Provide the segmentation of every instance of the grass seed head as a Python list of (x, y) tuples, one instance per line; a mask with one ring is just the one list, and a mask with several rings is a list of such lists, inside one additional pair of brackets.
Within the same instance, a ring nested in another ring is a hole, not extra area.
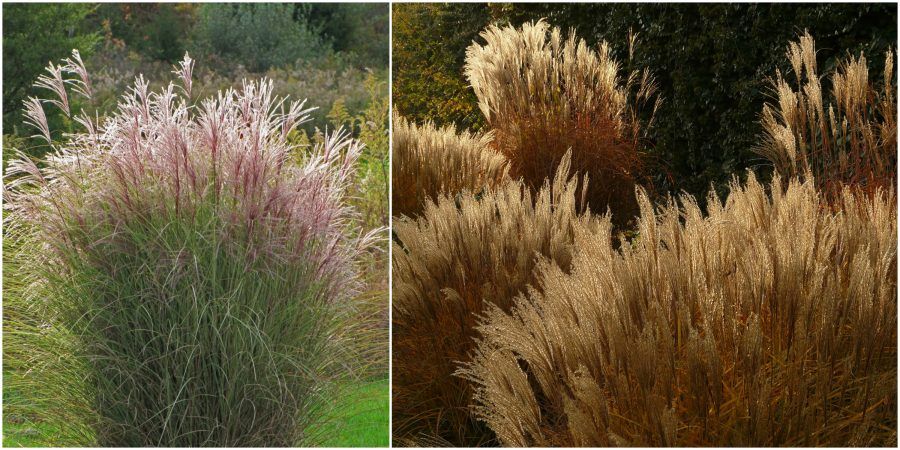
[(545, 184), (534, 198), (524, 183), (511, 181), (480, 194), (464, 191), (461, 195), (442, 194), (436, 202), (428, 201), (421, 216), (415, 219), (403, 218), (394, 221), (392, 322), (393, 350), (393, 413), (396, 438), (421, 442), (422, 437), (470, 445), (484, 444), (493, 440), (492, 434), (476, 421), (467, 408), (472, 386), (468, 381), (451, 376), (466, 360), (479, 335), (474, 328), (478, 318), (490, 306), (506, 310), (514, 297), (533, 284), (536, 289), (534, 269), (541, 259), (549, 259), (566, 268), (571, 260), (573, 231), (576, 223), (593, 229), (598, 221), (577, 215), (577, 181), (569, 178), (569, 156), (563, 160), (553, 181)]
[(427, 201), (436, 201), (441, 194), (453, 194), (466, 190), (477, 193), (489, 188), (496, 187), (507, 178), (508, 165), (505, 158), (490, 147), (493, 137), (492, 133), (485, 134), (464, 132), (458, 134), (452, 126), (438, 128), (429, 122), (419, 127), (395, 113), (393, 117), (392, 137), (393, 141), (392, 161), (393, 215), (413, 217), (422, 212)]
[(756, 151), (771, 161), (777, 171), (786, 178), (793, 176), (812, 176), (830, 198), (840, 199), (844, 185), (851, 185), (870, 193), (878, 189), (896, 189), (897, 112), (893, 87), (893, 53), (890, 49), (885, 56), (885, 68), (881, 88), (877, 87), (869, 75), (867, 61), (864, 55), (846, 57), (830, 77), (831, 91), (824, 91), (822, 84), (823, 77), (817, 73), (815, 42), (806, 31), (797, 42), (790, 43), (786, 54), (794, 73), (795, 84), (790, 83), (778, 71), (772, 83), (775, 102), (764, 105), (761, 117), (763, 131), (761, 142)]
[(616, 218), (622, 218), (624, 223), (636, 212), (633, 193), (635, 181), (641, 178), (642, 157), (641, 142), (652, 120), (642, 121), (638, 115), (647, 107), (654, 113), (659, 103), (653, 78), (648, 72), (622, 74), (620, 63), (613, 58), (605, 41), (594, 49), (573, 33), (564, 38), (560, 29), (540, 21), (525, 24), (520, 28), (491, 26), (481, 33), (484, 44), (473, 43), (467, 50), (465, 73), (478, 98), (479, 106), (495, 136), (493, 146), (509, 160), (512, 177), (521, 177), (536, 193), (546, 180), (552, 178), (564, 154), (570, 150), (573, 173), (586, 176), (592, 181), (585, 194), (592, 210), (604, 212), (610, 207)]
[(845, 188), (839, 200), (842, 211), (834, 213), (812, 180), (760, 184), (751, 174), (745, 186), (734, 183), (724, 205), (711, 194), (707, 216), (691, 196), (654, 209), (644, 192), (640, 192), (639, 236), (629, 244), (614, 250), (606, 227), (600, 233), (580, 227), (575, 230), (572, 260), (566, 270), (549, 261), (538, 265), (535, 284), (542, 288), (517, 295), (514, 307), (489, 308), (477, 328), (482, 340), (459, 374), (473, 384), (473, 411), (495, 432), (503, 445), (582, 446), (638, 445), (647, 446), (791, 446), (896, 445), (897, 215), (894, 193), (878, 190), (870, 197)]

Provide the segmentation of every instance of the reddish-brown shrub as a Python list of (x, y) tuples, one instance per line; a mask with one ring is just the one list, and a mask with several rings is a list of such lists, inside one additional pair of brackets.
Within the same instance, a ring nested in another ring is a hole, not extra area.
[(521, 29), (491, 26), (481, 34), (486, 44), (473, 44), (467, 51), (465, 72), (479, 100), (479, 106), (495, 135), (494, 146), (510, 161), (511, 175), (521, 178), (535, 191), (553, 175), (564, 154), (571, 149), (573, 173), (587, 175), (591, 181), (586, 196), (592, 210), (604, 212), (611, 207), (616, 223), (626, 223), (637, 211), (633, 193), (635, 182), (641, 179), (642, 157), (639, 144), (649, 124), (638, 119), (638, 111), (646, 105), (655, 110), (659, 100), (653, 101), (655, 85), (649, 72), (621, 74), (619, 62), (612, 57), (605, 41), (595, 50), (573, 34), (564, 40), (560, 29), (541, 21), (523, 25)]
[(512, 299), (534, 282), (533, 270), (540, 258), (548, 258), (563, 267), (568, 267), (572, 250), (572, 234), (576, 223), (590, 229), (597, 221), (576, 215), (576, 180), (568, 181), (568, 161), (564, 159), (552, 184), (548, 182), (533, 199), (529, 189), (519, 182), (509, 182), (480, 196), (469, 191), (457, 197), (442, 195), (436, 203), (428, 202), (421, 217), (415, 220), (405, 218), (394, 221), (392, 325), (393, 359), (393, 418), (396, 443), (444, 442), (459, 445), (478, 445), (492, 441), (492, 433), (474, 420), (468, 407), (471, 391), (468, 381), (452, 376), (462, 362), (466, 361), (478, 335), (474, 329), (478, 316), (489, 302), (502, 309), (511, 305)]

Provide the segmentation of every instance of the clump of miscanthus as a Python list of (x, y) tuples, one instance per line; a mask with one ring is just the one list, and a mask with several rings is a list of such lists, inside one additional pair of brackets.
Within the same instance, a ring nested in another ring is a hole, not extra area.
[[(637, 212), (633, 192), (635, 183), (640, 180), (644, 160), (641, 145), (660, 101), (655, 94), (656, 85), (649, 71), (624, 73), (605, 41), (594, 49), (572, 32), (565, 39), (560, 29), (541, 21), (523, 24), (522, 28), (490, 26), (480, 34), (485, 44), (474, 43), (467, 49), (465, 73), (478, 99), (479, 107), (495, 135), (493, 146), (509, 160), (511, 176), (523, 179), (536, 193), (546, 180), (552, 178), (564, 154), (572, 150), (571, 166), (574, 173), (586, 176), (591, 182), (585, 196), (592, 210), (602, 212), (609, 208), (623, 224)], [(641, 120), (642, 111), (648, 113), (649, 119)]]
[(642, 191), (638, 238), (616, 250), (611, 244), (611, 225), (605, 220), (598, 231), (580, 228), (575, 231), (573, 260), (565, 269), (546, 261), (537, 268), (535, 288), (516, 298), (514, 307), (490, 306), (478, 328), (483, 337), (469, 363), (457, 373), (477, 385), (472, 402), (476, 414), (509, 446), (896, 446), (897, 306), (897, 210), (893, 191), (876, 190), (870, 197), (846, 188), (839, 199), (839, 211), (833, 211), (812, 180), (784, 182), (777, 177), (767, 189), (751, 175), (745, 186), (735, 183), (724, 205), (711, 193), (705, 216), (693, 197), (686, 196), (655, 211)]
[[(113, 112), (102, 118), (71, 110), (73, 92), (89, 99), (92, 93), (89, 76), (76, 52), (60, 66), (51, 65), (37, 84), (52, 91), (54, 99), (26, 101), (26, 117), (52, 149), (44, 161), (34, 162), (23, 154), (10, 164), (6, 177), (6, 238), (17, 242), (7, 268), (18, 281), (4, 330), (7, 367), (16, 369), (18, 388), (34, 397), (34, 415), (60, 425), (60, 435), (79, 445), (150, 446), (286, 446), (316, 442), (309, 426), (326, 415), (333, 381), (347, 376), (346, 360), (353, 357), (352, 317), (360, 287), (358, 256), (372, 244), (378, 231), (362, 234), (345, 199), (362, 145), (339, 129), (295, 164), (297, 150), (286, 142), (287, 135), (310, 116), (304, 104), (274, 97), (271, 80), (249, 81), (196, 103), (191, 103), (192, 60), (186, 56), (176, 71), (182, 81), (153, 92), (140, 75)], [(53, 139), (43, 110), (49, 104), (60, 109), (83, 129)]]
[(392, 136), (392, 179), (393, 215), (414, 217), (421, 214), (427, 201), (436, 201), (441, 194), (455, 194), (466, 189), (476, 193), (488, 188), (497, 187), (508, 178), (508, 164), (504, 157), (491, 148), (493, 133), (457, 133), (452, 125), (439, 128), (429, 122), (419, 126), (395, 113), (393, 117)]
[(467, 191), (439, 196), (437, 202), (428, 201), (421, 216), (416, 219), (403, 218), (394, 220), (392, 322), (393, 374), (393, 414), (395, 442), (403, 444), (450, 443), (457, 445), (483, 445), (494, 441), (494, 435), (475, 419), (468, 407), (472, 392), (470, 382), (452, 375), (468, 357), (479, 334), (473, 327), (489, 303), (503, 309), (511, 305), (513, 298), (535, 282), (534, 269), (540, 259), (547, 258), (566, 268), (571, 261), (573, 232), (577, 223), (589, 228), (597, 221), (577, 214), (577, 179), (569, 179), (569, 164), (567, 156), (560, 165), (556, 176), (533, 197), (530, 190), (522, 182), (510, 182), (479, 194)]
[(772, 82), (775, 103), (764, 105), (761, 119), (763, 130), (762, 142), (755, 150), (773, 162), (777, 171), (786, 177), (797, 176), (814, 178), (819, 188), (831, 197), (840, 198), (844, 186), (850, 184), (871, 193), (878, 189), (896, 189), (897, 141), (897, 106), (894, 94), (893, 79), (894, 62), (892, 50), (886, 53), (883, 77), (880, 89), (870, 76), (866, 56), (861, 53), (858, 57), (848, 56), (830, 77), (830, 91), (823, 87), (825, 77), (818, 74), (814, 39), (807, 32), (789, 45), (786, 54), (795, 76), (785, 78), (779, 70)]

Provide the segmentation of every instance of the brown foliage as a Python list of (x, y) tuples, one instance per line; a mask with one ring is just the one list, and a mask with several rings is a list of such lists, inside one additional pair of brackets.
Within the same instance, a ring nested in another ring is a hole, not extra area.
[(845, 188), (839, 200), (841, 212), (834, 212), (811, 181), (771, 182), (771, 194), (751, 175), (746, 186), (732, 184), (732, 193), (723, 205), (711, 194), (706, 217), (691, 196), (655, 211), (642, 192), (639, 237), (618, 251), (611, 244), (611, 225), (606, 221), (596, 230), (577, 229), (572, 264), (562, 269), (550, 261), (539, 265), (536, 285), (542, 288), (518, 297), (514, 309), (490, 307), (479, 329), (483, 336), (472, 361), (460, 374), (476, 383), (475, 410), (506, 446), (580, 446), (896, 446), (897, 307), (897, 212), (893, 190), (862, 197)]
[(621, 77), (619, 62), (612, 58), (608, 45), (604, 42), (595, 50), (573, 34), (564, 40), (560, 30), (541, 21), (526, 24), (521, 28), (491, 26), (481, 33), (486, 45), (473, 44), (467, 51), (465, 72), (479, 100), (479, 105), (496, 137), (493, 145), (509, 159), (513, 177), (521, 178), (535, 191), (554, 173), (563, 155), (571, 149), (573, 172), (588, 176), (591, 181), (587, 193), (588, 203), (592, 210), (602, 212), (611, 207), (618, 222), (624, 223), (637, 212), (633, 191), (636, 180), (641, 178), (642, 158), (639, 142), (649, 124), (639, 121), (638, 111), (647, 104), (655, 111), (659, 100), (652, 101), (656, 87), (649, 72), (633, 72)]
[(486, 188), (499, 185), (507, 176), (507, 163), (504, 157), (488, 147), (493, 138), (492, 132), (486, 134), (463, 132), (458, 134), (452, 126), (437, 128), (432, 122), (417, 126), (395, 113), (393, 117), (392, 137), (393, 141), (392, 163), (393, 215), (398, 216), (403, 215), (414, 217), (422, 213), (426, 201), (435, 201), (440, 194), (455, 194), (464, 190), (479, 192)]
[(876, 89), (869, 76), (866, 57), (862, 54), (857, 58), (849, 56), (831, 77), (831, 95), (827, 97), (817, 70), (815, 42), (806, 32), (796, 43), (791, 43), (786, 54), (793, 68), (797, 91), (778, 71), (773, 82), (776, 104), (765, 104), (762, 115), (763, 137), (757, 152), (771, 160), (779, 172), (786, 176), (805, 176), (808, 172), (816, 179), (817, 186), (831, 198), (840, 198), (844, 184), (852, 184), (870, 193), (879, 188), (892, 190), (896, 183), (897, 144), (896, 105), (893, 90), (893, 52), (887, 52), (881, 90)]
[(565, 159), (551, 185), (548, 181), (535, 197), (521, 182), (509, 182), (480, 196), (467, 192), (455, 198), (443, 194), (436, 203), (427, 202), (422, 216), (416, 220), (405, 218), (394, 221), (392, 322), (393, 350), (393, 415), (395, 439), (418, 441), (445, 441), (459, 445), (480, 445), (492, 440), (492, 433), (474, 420), (468, 407), (472, 392), (468, 381), (452, 375), (467, 358), (478, 334), (474, 329), (478, 316), (489, 302), (501, 310), (509, 308), (513, 298), (534, 282), (534, 268), (540, 258), (547, 258), (563, 268), (569, 267), (574, 227), (593, 229), (598, 221), (576, 215), (576, 180), (568, 181), (569, 160)]

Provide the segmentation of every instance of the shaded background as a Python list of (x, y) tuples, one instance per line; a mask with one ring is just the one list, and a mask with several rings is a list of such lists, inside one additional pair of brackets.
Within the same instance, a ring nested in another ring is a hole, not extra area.
[[(573, 29), (591, 45), (606, 39), (625, 68), (649, 68), (656, 76), (664, 102), (657, 115), (648, 150), (657, 192), (686, 191), (702, 199), (712, 184), (721, 195), (732, 175), (753, 167), (764, 174), (769, 171), (768, 164), (750, 150), (761, 131), (757, 119), (770, 93), (766, 78), (774, 75), (776, 67), (787, 73), (789, 65), (784, 55), (787, 45), (807, 28), (817, 42), (820, 73), (827, 73), (848, 53), (866, 52), (871, 74), (882, 74), (885, 51), (897, 42), (897, 4), (521, 4), (495, 3), (487, 4), (393, 4), (393, 106), (398, 112), (419, 123), (429, 118), (440, 124), (452, 123), (475, 130), (485, 123), (463, 73), (465, 50), (490, 23), (517, 25), (542, 18), (566, 31)], [(638, 34), (634, 60), (627, 62), (629, 29)]]
[[(307, 129), (322, 128), (329, 123), (328, 116), (337, 102), (351, 117), (363, 111), (373, 98), (365, 82), (371, 76), (376, 96), (387, 96), (389, 13), (388, 4), (177, 4), (136, 3), (128, 4), (3, 4), (3, 132), (5, 137), (27, 137), (34, 133), (22, 124), (21, 105), (28, 96), (45, 95), (31, 85), (47, 64), (69, 56), (73, 47), (80, 50), (95, 86), (97, 105), (89, 105), (101, 111), (114, 107), (118, 95), (142, 72), (155, 88), (172, 79), (171, 68), (187, 51), (196, 61), (194, 77), (198, 96), (204, 96), (229, 86), (240, 86), (240, 79), (267, 76), (276, 81), (276, 94), (309, 99), (308, 105), (319, 107)], [(68, 127), (57, 112), (47, 108), (53, 130)], [(39, 154), (44, 150), (28, 146), (31, 153)]]

